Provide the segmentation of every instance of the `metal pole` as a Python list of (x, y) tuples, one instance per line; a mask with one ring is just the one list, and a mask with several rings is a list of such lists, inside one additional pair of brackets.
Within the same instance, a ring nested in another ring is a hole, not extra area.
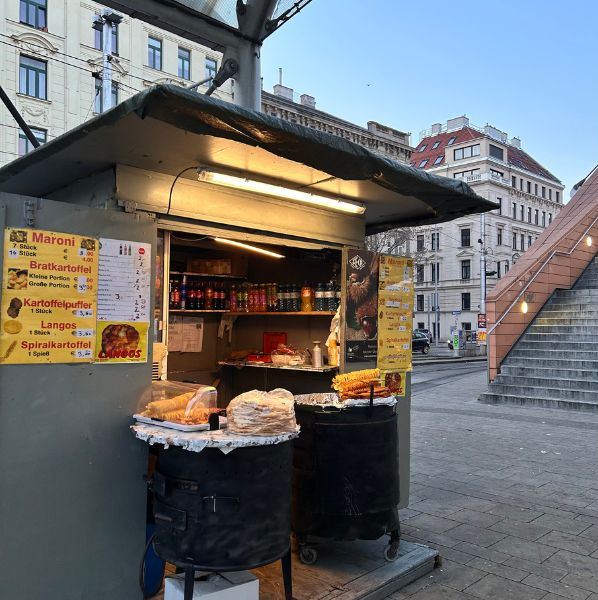
[(0, 84), (0, 98), (3, 102), (26, 136), (34, 148), (40, 147), (40, 143), (22, 117), (19, 112), (3, 89)]
[(480, 216), (480, 227), (481, 233), (480, 238), (482, 242), (480, 257), (480, 313), (485, 314), (486, 310), (485, 306), (486, 298), (486, 257), (485, 234), (485, 215), (483, 212)]
[[(439, 345), (440, 331), (440, 318), (439, 299), (438, 286), (439, 272), (437, 258), (438, 247), (439, 243), (435, 243), (434, 260), (433, 268), (434, 270), (434, 278), (435, 286), (434, 299), (435, 321), (435, 333), (434, 331), (435, 346), (438, 347)], [(437, 231), (435, 226), (433, 233), (434, 235)]]
[(112, 76), (113, 72), (112, 63), (112, 40), (113, 24), (106, 14), (102, 14), (103, 19), (102, 32), (103, 41), (102, 45), (103, 51), (102, 89), (102, 113), (113, 107), (112, 100)]

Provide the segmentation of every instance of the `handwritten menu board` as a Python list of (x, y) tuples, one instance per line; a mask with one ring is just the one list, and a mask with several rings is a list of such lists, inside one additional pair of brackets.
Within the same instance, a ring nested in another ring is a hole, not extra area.
[(151, 252), (151, 245), (124, 240), (100, 238), (98, 288), (98, 324), (95, 352), (95, 360), (99, 362), (113, 363), (126, 362), (146, 362), (148, 358), (148, 333), (150, 322)]
[(6, 228), (4, 237), (0, 330), (0, 363), (7, 364), (42, 363), (65, 363), (88, 362), (92, 360), (95, 345), (98, 265), (98, 240), (77, 235), (38, 230)]
[(383, 371), (403, 372), (412, 370), (412, 344), (413, 308), (414, 289), (413, 284), (413, 259), (394, 256), (380, 255), (378, 294), (378, 342), (377, 365)]

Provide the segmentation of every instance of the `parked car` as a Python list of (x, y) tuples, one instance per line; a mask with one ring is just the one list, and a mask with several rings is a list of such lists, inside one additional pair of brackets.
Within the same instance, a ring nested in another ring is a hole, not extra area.
[(421, 329), (416, 329), (413, 331), (422, 333), (426, 335), (430, 343), (432, 343), (433, 339), (433, 337), (429, 329), (425, 328), (419, 328)]
[(421, 331), (414, 330), (412, 336), (412, 351), (415, 352), (421, 351), (424, 354), (428, 354), (430, 351), (430, 343), (429, 339), (426, 334), (419, 332)]

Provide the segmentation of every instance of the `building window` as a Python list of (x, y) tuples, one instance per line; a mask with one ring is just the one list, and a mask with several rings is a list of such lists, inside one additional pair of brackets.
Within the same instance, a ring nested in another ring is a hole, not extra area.
[(520, 179), (520, 190), (523, 191), (524, 189), (524, 181), (521, 177)]
[(479, 174), (480, 169), (473, 169), (468, 171), (458, 172), (454, 173), (453, 176), (455, 178), (459, 178), (463, 179), (463, 178)]
[(542, 227), (546, 227), (546, 212), (544, 211), (542, 211)]
[(517, 218), (517, 205), (514, 201), (512, 204), (512, 218), (515, 219)]
[(465, 311), (469, 311), (471, 308), (471, 294), (469, 293), (462, 293), (461, 296), (461, 310)]
[(549, 213), (549, 215), (548, 224), (550, 225), (552, 221), (552, 213)]
[(178, 76), (184, 79), (189, 80), (191, 79), (190, 68), (191, 52), (188, 48), (178, 47)]
[(502, 198), (498, 197), (497, 196), (496, 200), (499, 205), (498, 214), (502, 215), (503, 213)]
[(542, 198), (545, 198), (546, 196), (546, 187), (544, 186), (542, 186), (541, 190), (541, 194)]
[(436, 251), (440, 249), (439, 238), (439, 232), (433, 232), (431, 235), (431, 250)]
[(438, 155), (434, 162), (434, 165), (438, 165), (439, 164), (443, 161), (444, 157), (444, 155)]
[[(100, 29), (94, 29), (94, 47), (102, 52), (103, 49), (103, 31)], [(112, 28), (112, 54), (118, 54), (118, 24), (113, 23)]]
[(548, 190), (548, 196), (549, 200), (552, 200), (552, 190), (550, 187)]
[(504, 154), (503, 149), (492, 144), (489, 144), (489, 152), (490, 156), (498, 159), (502, 161), (503, 159)]
[(527, 193), (531, 194), (532, 185), (530, 181), (527, 181)]
[[(103, 88), (101, 79), (95, 79), (95, 88), (94, 111), (95, 114), (100, 114), (106, 110), (105, 104), (103, 98)], [(116, 83), (112, 81), (111, 96), (112, 94), (111, 103), (112, 108), (118, 104), (118, 87)]]
[(559, 203), (560, 203), (560, 193), (561, 192), (557, 191), (555, 193), (556, 198), (556, 202)]
[(162, 70), (162, 56), (163, 44), (162, 40), (149, 36), (148, 39), (148, 66), (154, 69), (158, 70)]
[(20, 22), (27, 25), (40, 29), (47, 29), (47, 0), (20, 0)]
[(517, 182), (517, 180), (515, 176), (512, 176), (512, 187), (515, 188), (516, 188)]
[(528, 207), (527, 210), (527, 222), (530, 223), (532, 222), (532, 211), (531, 207)]
[(471, 322), (462, 322), (461, 325), (463, 331), (467, 332), (471, 331)]
[(417, 251), (423, 251), (424, 249), (424, 235), (420, 234), (421, 235), (417, 235), (416, 241), (416, 245)]
[[(22, 130), (19, 130), (19, 149), (18, 147), (19, 156), (23, 156), (35, 148)], [(40, 144), (46, 143), (47, 139), (47, 134), (46, 130), (31, 128), (33, 134)]]
[(500, 279), (502, 275), (501, 272), (501, 262), (499, 261), (497, 261), (497, 278)]
[(503, 244), (503, 229), (502, 227), (498, 227), (497, 230), (497, 245), (500, 246)]
[(419, 162), (418, 168), (423, 168), (427, 165), (428, 161), (428, 159), (425, 159)]
[(504, 270), (505, 274), (509, 272), (509, 262), (507, 261), (505, 261)]
[(524, 221), (524, 212), (525, 210), (524, 205), (520, 205), (520, 220), (523, 221)]
[(528, 249), (532, 244), (532, 236), (530, 235), (528, 235)]
[(537, 197), (538, 195), (538, 186), (537, 182), (534, 186), (534, 193)]
[(520, 248), (523, 252), (525, 249), (525, 236), (522, 232), (522, 234), (520, 234)]
[(425, 328), (425, 324), (422, 322), (418, 322), (418, 329), (423, 329)]
[(470, 158), (474, 156), (479, 156), (480, 152), (480, 145), (478, 144), (465, 147), (454, 150), (454, 160), (459, 160), (467, 158)]
[(513, 233), (512, 238), (512, 248), (513, 250), (517, 250), (517, 234), (515, 233)]
[(432, 149), (436, 149), (440, 145), (440, 141), (436, 141), (435, 143), (434, 141), (434, 145), (433, 143)]
[(449, 146), (455, 143), (456, 139), (457, 139), (456, 136), (454, 136), (450, 138), (447, 143), (447, 146)]
[(212, 78), (212, 79), (216, 76), (218, 68), (216, 60), (211, 58), (206, 57), (205, 62), (205, 78)]
[(47, 99), (47, 63), (30, 57), (21, 55), (20, 57), (19, 80), (19, 93), (30, 96), (42, 99)]
[(434, 263), (436, 264), (431, 264), (431, 273), (432, 277), (431, 281), (433, 282), (440, 281), (440, 274), (439, 263)]
[(416, 310), (420, 312), (425, 310), (424, 305), (424, 295), (419, 293), (416, 297)]
[(461, 279), (464, 280), (469, 280), (471, 277), (471, 262), (468, 258), (468, 260), (462, 260), (461, 263)]
[(425, 151), (427, 147), (427, 144), (422, 144), (422, 147), (421, 145), (418, 151), (421, 152)]
[(504, 173), (496, 170), (494, 169), (490, 169), (490, 171), (491, 177), (496, 178), (502, 178), (504, 175)]
[(470, 247), (471, 245), (471, 232), (470, 228), (463, 228), (460, 230), (461, 240), (461, 246), (464, 247)]
[(425, 266), (418, 264), (415, 269), (416, 273), (416, 283), (423, 283), (424, 281), (424, 267)]
[(539, 225), (539, 210), (537, 209), (535, 209), (534, 214), (534, 223), (535, 225)]

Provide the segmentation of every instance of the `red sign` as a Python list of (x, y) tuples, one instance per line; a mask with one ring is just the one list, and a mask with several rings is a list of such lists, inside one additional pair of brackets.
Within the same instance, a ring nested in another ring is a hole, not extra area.
[(478, 323), (477, 328), (480, 329), (486, 329), (487, 321), (486, 314), (484, 313), (479, 313), (478, 316)]

